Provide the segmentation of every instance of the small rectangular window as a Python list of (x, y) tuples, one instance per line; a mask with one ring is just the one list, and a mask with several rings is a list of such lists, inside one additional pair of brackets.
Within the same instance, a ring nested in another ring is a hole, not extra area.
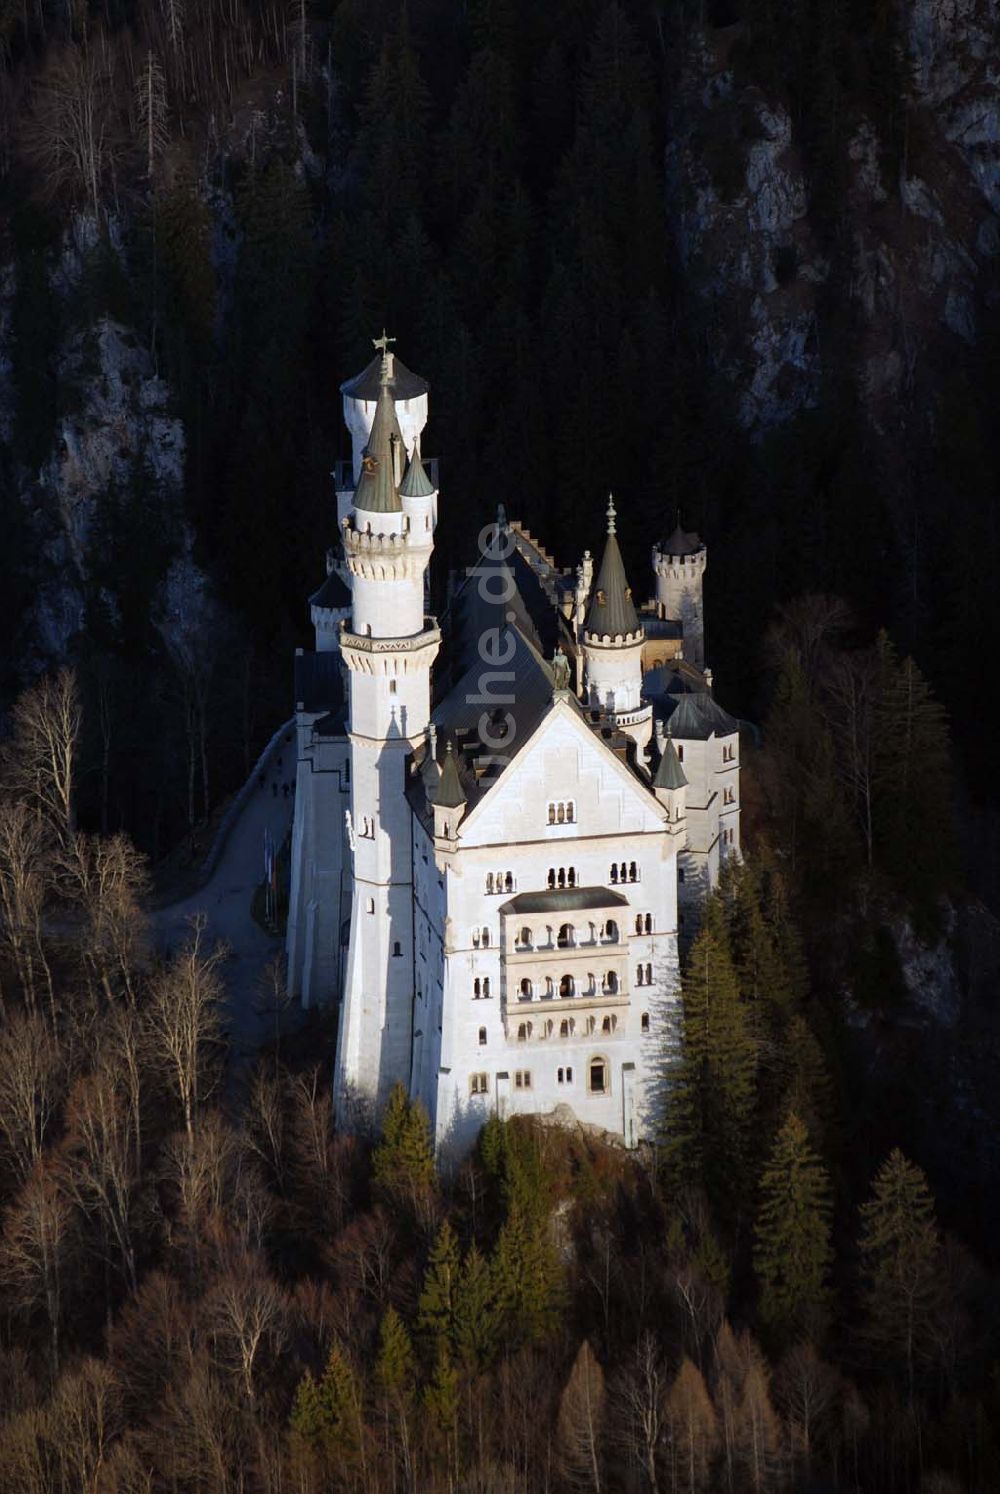
[(478, 1040), (480, 1046), (485, 1046), (487, 1042), (487, 1029), (484, 1027), (480, 1027), (478, 1031)]
[(485, 1073), (475, 1073), (470, 1076), (470, 1093), (474, 1095), (481, 1094), (486, 1094), (488, 1091), (488, 1075)]
[(515, 1071), (515, 1088), (523, 1090), (529, 1090), (532, 1088), (531, 1075), (531, 1071)]

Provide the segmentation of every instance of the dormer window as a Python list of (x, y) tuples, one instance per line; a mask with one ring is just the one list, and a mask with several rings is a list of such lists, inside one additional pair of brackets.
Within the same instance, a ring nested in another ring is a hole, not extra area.
[(598, 589), (596, 593), (596, 600), (597, 604), (602, 606), (606, 605), (606, 594), (602, 589)]

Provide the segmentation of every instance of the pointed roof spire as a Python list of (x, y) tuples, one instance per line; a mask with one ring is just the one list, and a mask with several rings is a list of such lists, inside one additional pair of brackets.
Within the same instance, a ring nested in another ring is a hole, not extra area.
[(445, 759), (441, 771), (440, 781), (434, 796), (434, 802), (438, 807), (456, 809), (466, 803), (466, 795), (460, 780), (457, 762), (450, 739), (446, 745)]
[(599, 573), (591, 597), (585, 621), (585, 632), (598, 636), (608, 635), (613, 639), (636, 633), (640, 626), (616, 536), (616, 511), (612, 495), (609, 494), (607, 539)]
[(400, 512), (402, 507), (395, 477), (395, 458), (393, 442), (403, 442), (390, 387), (391, 373), (388, 350), (383, 347), (376, 407), (372, 426), (362, 458), (361, 472), (354, 497), (354, 508), (370, 512)]
[(432, 497), (436, 491), (424, 468), (418, 447), (415, 443), (413, 452), (399, 488), (400, 497), (423, 498)]
[(687, 785), (687, 780), (675, 749), (672, 737), (668, 732), (653, 782), (654, 789), (675, 790)]

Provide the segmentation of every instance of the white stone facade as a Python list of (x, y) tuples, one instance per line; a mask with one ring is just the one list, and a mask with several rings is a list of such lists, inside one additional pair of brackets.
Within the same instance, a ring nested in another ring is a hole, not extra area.
[[(471, 572), (451, 603), (444, 628), (425, 615), (426, 578), (438, 514), (437, 486), (412, 481), (380, 511), (353, 507), (353, 489), (342, 473), (338, 495), (345, 605), (333, 585), (312, 599), (318, 651), (297, 661), (298, 764), (287, 949), (290, 990), (304, 1001), (340, 1005), (334, 1098), (341, 1125), (372, 1114), (399, 1080), (426, 1105), (441, 1153), (467, 1150), (488, 1114), (544, 1113), (559, 1107), (633, 1145), (655, 1134), (662, 1105), (665, 1062), (678, 997), (681, 918), (692, 920), (725, 855), (739, 853), (738, 725), (713, 701), (699, 663), (678, 683), (672, 660), (682, 660), (688, 633), (702, 649), (700, 566), (687, 566), (699, 585), (687, 588), (671, 662), (643, 675), (644, 631), (666, 615), (656, 603), (621, 638), (584, 636), (593, 563), (562, 573), (524, 529), (501, 521), (491, 533), (488, 588)], [(419, 444), (428, 402), (420, 381), (399, 366), (409, 398), (397, 401), (398, 433), (421, 478)], [(376, 406), (345, 395), (357, 483)], [(371, 368), (349, 385), (371, 390)]]

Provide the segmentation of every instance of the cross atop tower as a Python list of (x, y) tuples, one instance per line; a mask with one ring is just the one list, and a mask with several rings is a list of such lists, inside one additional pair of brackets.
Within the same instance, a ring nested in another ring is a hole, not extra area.
[(383, 354), (383, 357), (387, 354), (389, 346), (398, 339), (388, 336), (384, 326), (381, 335), (381, 336), (373, 340), (373, 346)]
[(373, 340), (373, 344), (381, 354), (381, 363), (379, 377), (379, 385), (388, 385), (394, 376), (393, 356), (389, 351), (389, 345), (395, 342), (395, 338), (387, 335), (384, 327), (381, 336)]

